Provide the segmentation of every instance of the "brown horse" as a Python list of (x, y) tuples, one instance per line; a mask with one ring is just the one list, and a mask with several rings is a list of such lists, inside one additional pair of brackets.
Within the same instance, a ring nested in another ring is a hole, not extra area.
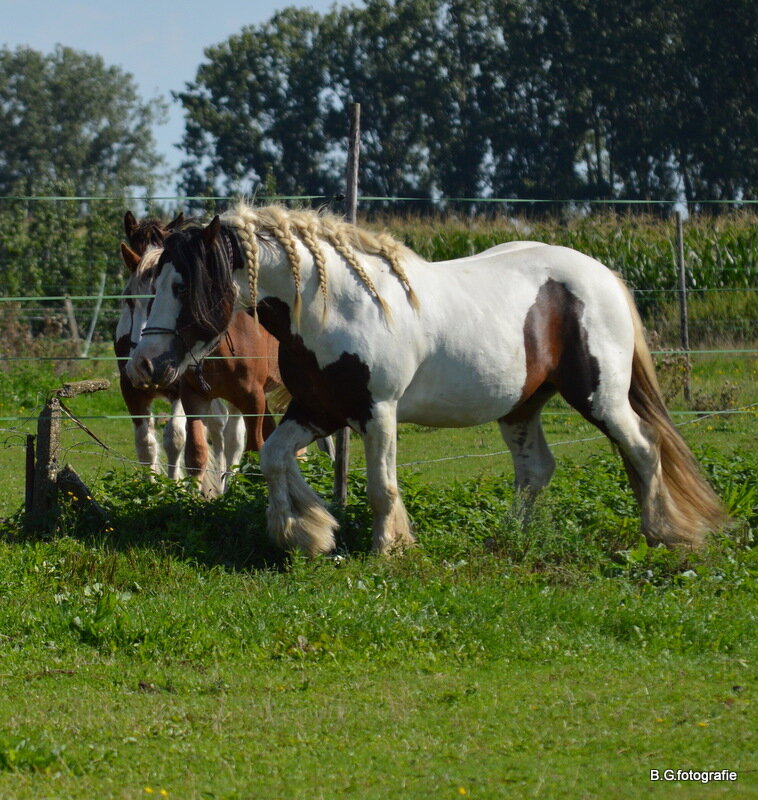
[[(267, 404), (266, 393), (285, 405), (289, 398), (278, 373), (278, 342), (243, 311), (234, 315), (227, 333), (196, 370), (190, 370), (177, 382), (161, 389), (146, 386), (135, 387), (121, 371), (121, 391), (134, 422), (138, 458), (158, 471), (157, 447), (150, 408), (157, 395), (165, 396), (172, 404), (172, 416), (163, 435), (169, 462), (169, 475), (175, 479), (181, 475), (177, 462), (183, 446), (185, 466), (208, 494), (215, 494), (218, 488), (216, 482), (207, 479), (208, 449), (205, 427), (209, 428), (217, 469), (222, 472), (240, 459), (244, 449), (258, 451), (276, 426)], [(166, 234), (184, 224), (182, 214), (166, 226), (153, 219), (137, 221), (130, 211), (124, 217), (125, 232), (130, 245), (121, 245), (122, 256), (131, 274), (124, 295), (146, 295), (152, 293), (153, 268)], [(143, 298), (126, 299), (117, 331), (115, 346), (118, 357), (127, 356), (136, 345), (147, 314), (147, 304)], [(223, 404), (211, 402), (218, 399), (227, 401), (235, 412), (228, 416)], [(186, 414), (186, 444), (182, 421)]]

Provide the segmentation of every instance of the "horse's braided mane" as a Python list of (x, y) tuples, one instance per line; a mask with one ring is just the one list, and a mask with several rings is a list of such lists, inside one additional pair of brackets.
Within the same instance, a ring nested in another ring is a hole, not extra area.
[(240, 203), (236, 208), (224, 214), (222, 220), (236, 232), (246, 259), (252, 307), (256, 307), (259, 266), (259, 247), (257, 236), (262, 233), (272, 234), (283, 248), (287, 256), (295, 285), (295, 299), (293, 307), (293, 321), (298, 322), (301, 308), (300, 289), (300, 261), (294, 236), (298, 237), (312, 256), (318, 277), (319, 289), (323, 302), (323, 317), (326, 313), (328, 296), (326, 261), (319, 239), (325, 241), (342, 256), (386, 314), (390, 317), (390, 309), (357, 257), (358, 253), (379, 256), (385, 260), (404, 288), (413, 309), (419, 309), (419, 303), (401, 262), (402, 257), (410, 252), (388, 234), (377, 234), (348, 223), (333, 215), (321, 215), (309, 210), (290, 210), (280, 206), (253, 208)]

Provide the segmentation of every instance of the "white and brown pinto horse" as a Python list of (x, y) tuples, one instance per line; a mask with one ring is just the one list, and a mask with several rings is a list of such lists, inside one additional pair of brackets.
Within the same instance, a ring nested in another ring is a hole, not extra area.
[(253, 209), (242, 205), (200, 228), (173, 233), (166, 239), (155, 285), (156, 294), (144, 336), (126, 368), (134, 381), (167, 386), (217, 344), (237, 307), (256, 307), (260, 322), (280, 341), (280, 370), (292, 399), (283, 420), (262, 449), (261, 466), (269, 485), (268, 528), (278, 543), (314, 554), (332, 551), (337, 523), (299, 473), (294, 452), (346, 424), (362, 436), (366, 454), (368, 495), (374, 516), (373, 549), (384, 553), (413, 541), (396, 480), (396, 445), (398, 421), (441, 427), (471, 426), (496, 419), (514, 460), (516, 487), (531, 497), (547, 484), (555, 466), (540, 423), (540, 411), (556, 391), (617, 444), (641, 509), (643, 531), (649, 541), (695, 547), (726, 521), (725, 513), (665, 410), (632, 296), (619, 278), (596, 260), (570, 249), (531, 242), (505, 244), (468, 258), (430, 264), (385, 235), (376, 235), (332, 218), (274, 207)]
[[(267, 404), (267, 393), (276, 400), (290, 400), (279, 375), (277, 360), (278, 343), (243, 311), (233, 316), (226, 334), (217, 347), (202, 363), (202, 370), (189, 370), (179, 379), (166, 386), (134, 385), (121, 368), (121, 391), (133, 419), (138, 457), (154, 471), (160, 471), (158, 450), (151, 407), (156, 396), (164, 396), (172, 405), (171, 415), (164, 430), (164, 445), (167, 455), (169, 476), (175, 479), (181, 476), (180, 458), (183, 450), (186, 469), (210, 496), (222, 488), (225, 471), (239, 461), (245, 449), (259, 451), (276, 425)], [(125, 231), (131, 247), (122, 244), (122, 256), (130, 272), (115, 340), (116, 355), (127, 356), (136, 347), (147, 319), (157, 264), (165, 235), (185, 223), (181, 215), (164, 227), (158, 221), (150, 219), (138, 222), (128, 211), (124, 218)], [(208, 449), (206, 427), (210, 433), (215, 476), (207, 475)], [(228, 411), (222, 399), (231, 404)]]
[(139, 295), (152, 294), (152, 287), (137, 270), (141, 256), (149, 249), (161, 246), (167, 232), (183, 222), (182, 214), (167, 225), (153, 219), (138, 220), (127, 210), (124, 219), (124, 226), (130, 248), (122, 243), (121, 250), (129, 275), (121, 303), (121, 312), (114, 335), (114, 348), (118, 361), (121, 393), (132, 419), (136, 452), (140, 462), (156, 473), (161, 473), (160, 450), (155, 430), (155, 419), (151, 409), (157, 396), (165, 398), (171, 404), (171, 412), (164, 428), (163, 443), (167, 458), (166, 471), (174, 481), (182, 476), (181, 461), (186, 438), (184, 413), (179, 395), (179, 380), (165, 387), (135, 387), (125, 372), (126, 361), (137, 343), (147, 315), (147, 299)]

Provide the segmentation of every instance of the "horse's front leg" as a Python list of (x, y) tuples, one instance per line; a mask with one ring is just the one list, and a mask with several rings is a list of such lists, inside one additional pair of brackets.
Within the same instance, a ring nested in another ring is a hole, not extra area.
[(367, 494), (374, 515), (372, 548), (374, 552), (389, 553), (404, 549), (415, 542), (408, 517), (398, 489), (396, 471), (397, 426), (396, 403), (379, 403), (374, 406), (372, 419), (367, 423), (363, 439), (366, 458), (367, 480)]
[(141, 464), (148, 467), (152, 472), (157, 474), (161, 472), (159, 446), (155, 431), (154, 420), (150, 409), (154, 398), (154, 392), (134, 387), (124, 373), (121, 373), (120, 379), (121, 393), (132, 419), (135, 447), (137, 458)]
[(226, 454), (226, 427), (228, 423), (230, 413), (225, 402), (218, 398), (214, 398), (210, 403), (204, 419), (205, 427), (208, 433), (213, 460), (212, 470), (207, 470), (203, 486), (203, 492), (208, 496), (214, 496), (223, 493), (228, 464)]
[(295, 456), (298, 450), (307, 446), (316, 436), (312, 430), (286, 416), (266, 441), (260, 453), (260, 465), (269, 487), (267, 518), (268, 533), (272, 540), (285, 549), (298, 549), (311, 557), (330, 552), (336, 547), (334, 534), (339, 524), (328, 511), (319, 497), (302, 478)]
[(181, 458), (184, 450), (186, 439), (186, 420), (181, 399), (177, 398), (171, 401), (172, 408), (170, 417), (164, 428), (163, 437), (163, 442), (167, 458), (167, 474), (173, 480), (179, 480), (182, 476)]
[(197, 392), (183, 381), (181, 391), (182, 401), (187, 415), (186, 422), (187, 437), (184, 458), (188, 475), (192, 476), (198, 486), (205, 491), (205, 478), (209, 457), (205, 421), (210, 411), (211, 401), (204, 395)]
[(223, 430), (224, 454), (226, 468), (223, 478), (223, 491), (227, 491), (229, 478), (232, 473), (234, 467), (240, 464), (246, 448), (247, 437), (244, 417), (236, 407), (228, 403), (228, 416)]

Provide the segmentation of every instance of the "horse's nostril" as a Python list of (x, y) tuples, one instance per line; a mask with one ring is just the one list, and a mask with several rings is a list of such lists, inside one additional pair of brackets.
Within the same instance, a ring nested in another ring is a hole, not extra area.
[(152, 360), (145, 357), (141, 357), (139, 364), (139, 370), (142, 375), (146, 378), (152, 378), (154, 369)]

